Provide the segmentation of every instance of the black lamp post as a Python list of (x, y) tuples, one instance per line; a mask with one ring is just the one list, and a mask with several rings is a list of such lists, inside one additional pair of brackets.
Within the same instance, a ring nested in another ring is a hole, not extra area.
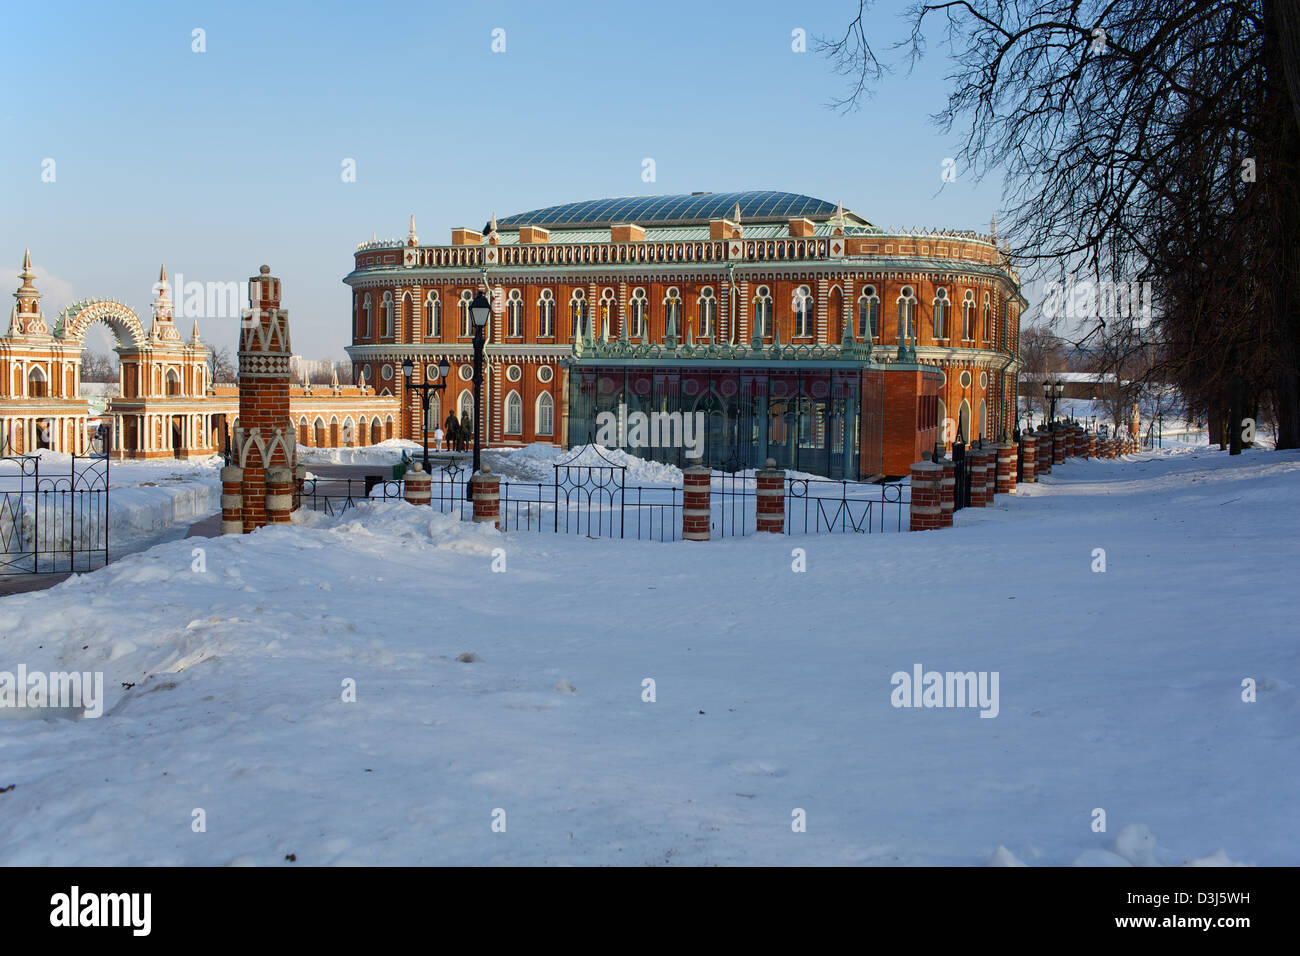
[(1045, 401), (1049, 403), (1048, 420), (1048, 429), (1054, 431), (1056, 415), (1056, 405), (1063, 392), (1064, 384), (1059, 379), (1055, 381), (1044, 380), (1042, 384)]
[(438, 364), (439, 378), (437, 384), (424, 383), (415, 385), (412, 381), (414, 366), (413, 360), (409, 356), (403, 361), (402, 368), (405, 386), (409, 390), (419, 390), (422, 394), (422, 406), (423, 412), (422, 421), (424, 433), (422, 440), (424, 450), (423, 459), (423, 468), (426, 474), (430, 474), (430, 465), (428, 445), (428, 420), (431, 397), (432, 393), (445, 389), (446, 381), (450, 368), (447, 358), (443, 357)]
[[(472, 424), (474, 439), (472, 475), (480, 471), (480, 423), (482, 419), (483, 362), (485, 340), (485, 328), (491, 313), (491, 304), (481, 288), (469, 306), (474, 326), (474, 372), (475, 394)], [(470, 486), (466, 482), (466, 495), (470, 497)]]

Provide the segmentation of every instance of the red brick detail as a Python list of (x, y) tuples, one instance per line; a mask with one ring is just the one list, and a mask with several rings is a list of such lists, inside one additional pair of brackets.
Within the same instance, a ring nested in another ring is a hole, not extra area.
[(423, 471), (422, 463), (415, 462), (404, 476), (404, 498), (408, 503), (419, 506), (427, 506), (431, 504), (431, 475)]
[(1037, 451), (1036, 458), (1036, 474), (1040, 476), (1051, 473), (1053, 465), (1053, 443), (1051, 433), (1041, 427), (1036, 434), (1037, 441), (1036, 446)]
[(711, 536), (711, 469), (697, 465), (683, 469), (682, 539), (693, 541), (708, 541)]
[(940, 463), (942, 467), (942, 475), (940, 485), (940, 502), (939, 527), (951, 527), (953, 523), (953, 517), (955, 501), (955, 464), (949, 459), (943, 459)]
[(785, 532), (785, 499), (786, 489), (785, 470), (772, 467), (775, 463), (773, 459), (768, 459), (768, 467), (755, 472), (756, 488), (756, 531), (761, 532), (781, 534)]
[(1022, 436), (1021, 441), (1024, 450), (1022, 468), (1022, 474), (1020, 479), (1021, 483), (1037, 483), (1037, 449), (1038, 443), (1037, 436), (1033, 433), (1029, 433)]
[(987, 459), (982, 449), (972, 448), (968, 453), (971, 460), (969, 472), (970, 476), (970, 506), (982, 508), (988, 504), (989, 497), (987, 492), (988, 476), (988, 470)]
[(470, 492), (473, 503), (473, 522), (478, 523), (492, 522), (496, 528), (500, 529), (500, 477), (493, 474), (488, 466), (484, 467), (470, 478)]
[(940, 528), (942, 466), (926, 461), (913, 463), (910, 467), (910, 493), (911, 497), (909, 523), (909, 531), (935, 530)]
[(1014, 494), (1016, 489), (1017, 477), (1018, 446), (1014, 443), (1003, 443), (996, 446), (996, 492), (1002, 494)]

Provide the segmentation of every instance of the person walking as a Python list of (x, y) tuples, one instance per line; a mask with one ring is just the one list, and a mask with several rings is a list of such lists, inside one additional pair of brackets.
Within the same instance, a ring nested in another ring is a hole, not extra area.
[(435, 450), (440, 452), (443, 450), (442, 445), (445, 435), (443, 428), (439, 426), (435, 428), (434, 437)]

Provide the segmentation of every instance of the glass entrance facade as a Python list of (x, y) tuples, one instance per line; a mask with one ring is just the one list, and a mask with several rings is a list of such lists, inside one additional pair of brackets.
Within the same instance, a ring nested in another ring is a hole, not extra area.
[[(570, 369), (567, 443), (571, 447), (610, 438), (600, 427), (614, 420), (635, 425), (638, 412), (653, 423), (643, 434), (625, 424), (608, 443), (643, 458), (683, 466), (697, 463), (725, 471), (763, 467), (767, 458), (774, 458), (778, 467), (851, 481), (862, 477), (863, 443), (879, 448), (879, 414), (866, 419), (873, 434), (864, 434), (862, 368), (742, 368), (604, 367), (580, 366)], [(698, 461), (687, 457), (688, 447), (676, 438), (697, 435), (702, 454)]]

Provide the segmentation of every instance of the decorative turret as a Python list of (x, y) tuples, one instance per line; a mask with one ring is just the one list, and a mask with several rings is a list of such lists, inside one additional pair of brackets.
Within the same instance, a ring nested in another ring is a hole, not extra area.
[(493, 211), (485, 238), (489, 244), (495, 245), (499, 243), (498, 225), (494, 210)]
[(416, 233), (416, 227), (413, 213), (410, 215), (408, 236), (405, 244), (410, 247), (418, 246), (418, 237)]
[(13, 294), (17, 301), (11, 313), (9, 332), (9, 336), (30, 335), (42, 336), (50, 334), (39, 305), (42, 293), (37, 290), (32, 281), (36, 277), (31, 265), (30, 250), (25, 250), (22, 268), (18, 276), (21, 281), (19, 288)]
[(181, 336), (174, 324), (174, 307), (164, 264), (160, 269), (159, 278), (154, 287), (155, 297), (152, 303), (152, 313), (153, 317), (150, 338), (155, 341), (181, 341)]

